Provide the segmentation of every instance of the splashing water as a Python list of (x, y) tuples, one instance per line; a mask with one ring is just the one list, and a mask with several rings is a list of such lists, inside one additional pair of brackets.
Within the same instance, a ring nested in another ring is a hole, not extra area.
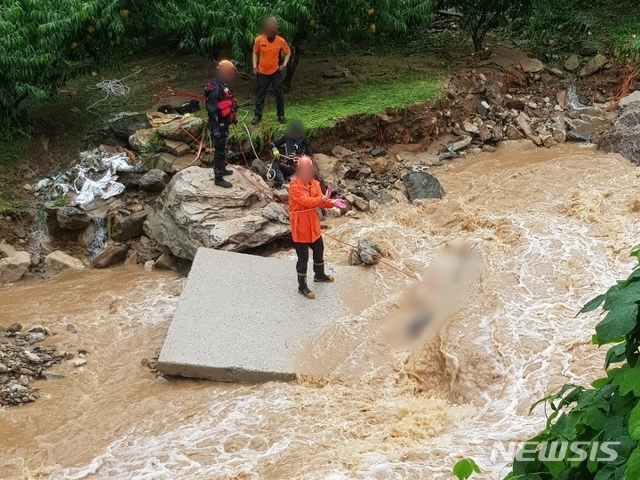
[[(324, 380), (256, 385), (227, 385), (191, 380), (158, 381), (139, 361), (152, 357), (163, 340), (182, 282), (165, 274), (121, 269), (70, 277), (0, 291), (0, 309), (11, 319), (43, 324), (59, 333), (57, 339), (71, 352), (80, 346), (90, 352), (84, 369), (61, 366), (68, 378), (39, 384), (43, 397), (35, 404), (0, 412), (0, 468), (9, 477), (57, 478), (214, 479), (450, 479), (452, 463), (463, 456), (473, 457), (487, 475), (500, 479), (506, 462), (490, 458), (494, 441), (521, 442), (545, 425), (543, 411), (528, 414), (530, 404), (566, 382), (587, 383), (601, 373), (604, 353), (588, 343), (597, 315), (574, 316), (584, 302), (629, 272), (628, 252), (639, 237), (637, 215), (630, 209), (640, 182), (639, 171), (618, 157), (567, 146), (562, 149), (520, 152), (508, 150), (459, 162), (452, 168), (435, 171), (447, 193), (444, 199), (417, 204), (379, 207), (370, 217), (336, 220), (329, 232), (351, 243), (367, 238), (383, 249), (388, 260), (405, 269), (419, 271), (433, 262), (450, 243), (477, 244), (479, 276), (445, 324), (411, 349), (399, 350), (385, 343), (384, 328), (406, 290), (407, 278), (378, 264), (369, 305), (364, 309), (351, 305), (354, 315), (321, 333), (301, 356), (301, 361), (316, 362), (325, 374)], [(346, 263), (349, 248), (326, 239), (328, 263)], [(66, 333), (66, 323), (78, 324), (78, 336)]]
[(106, 218), (101, 216), (93, 216), (93, 226), (95, 231), (94, 236), (92, 240), (87, 249), (87, 253), (90, 258), (97, 256), (101, 251), (105, 245), (108, 239), (108, 234), (106, 226)]

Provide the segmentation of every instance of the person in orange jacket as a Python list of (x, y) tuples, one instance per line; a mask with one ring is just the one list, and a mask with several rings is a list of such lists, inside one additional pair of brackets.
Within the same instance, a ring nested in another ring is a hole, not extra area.
[(309, 257), (309, 247), (312, 251), (314, 266), (314, 282), (333, 282), (334, 278), (325, 273), (324, 264), (324, 247), (319, 217), (316, 208), (330, 208), (343, 205), (342, 200), (338, 199), (330, 199), (330, 190), (323, 195), (320, 184), (315, 178), (315, 172), (312, 160), (307, 156), (303, 156), (298, 159), (296, 175), (290, 184), (289, 195), (289, 212), (292, 236), (298, 259), (296, 267), (298, 278), (298, 292), (308, 298), (313, 299), (316, 295), (307, 287), (307, 269)]

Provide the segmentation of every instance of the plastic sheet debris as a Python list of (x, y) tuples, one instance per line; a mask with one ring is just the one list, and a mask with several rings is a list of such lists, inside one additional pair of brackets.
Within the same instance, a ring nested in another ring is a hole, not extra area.
[(62, 172), (52, 179), (48, 178), (40, 180), (36, 186), (36, 190), (51, 188), (51, 196), (55, 198), (72, 192), (76, 195), (69, 203), (76, 205), (86, 205), (91, 203), (97, 198), (105, 200), (122, 194), (126, 187), (118, 181), (118, 172), (132, 172), (136, 170), (136, 166), (126, 152), (115, 153), (111, 150), (102, 148), (79, 153), (79, 163)]

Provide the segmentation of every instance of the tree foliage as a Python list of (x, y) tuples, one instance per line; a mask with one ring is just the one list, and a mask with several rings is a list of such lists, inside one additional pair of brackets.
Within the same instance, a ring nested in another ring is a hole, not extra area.
[(122, 55), (139, 49), (148, 35), (162, 33), (173, 34), (179, 38), (181, 46), (214, 57), (223, 49), (227, 50), (237, 59), (246, 59), (262, 19), (273, 14), (281, 20), (282, 34), (292, 43), (294, 56), (288, 78), (290, 82), (303, 44), (313, 34), (322, 36), (330, 42), (345, 43), (376, 35), (399, 35), (407, 30), (407, 21), (415, 22), (418, 15), (428, 12), (429, 0), (153, 0), (0, 0), (0, 106), (5, 114), (16, 107), (24, 98), (33, 97), (42, 99), (52, 95), (69, 79), (101, 66), (115, 66)]
[[(640, 365), (640, 316), (639, 312), (640, 296), (640, 264), (625, 281), (620, 281), (605, 293), (596, 297), (584, 306), (580, 313), (593, 311), (601, 307), (606, 316), (597, 324), (593, 343), (597, 345), (613, 344), (606, 354), (605, 367), (607, 376), (592, 383), (592, 389), (573, 385), (566, 385), (558, 392), (538, 402), (532, 409), (541, 404), (545, 405), (551, 410), (545, 429), (527, 443), (542, 446), (567, 444), (576, 445), (591, 452), (584, 458), (577, 456), (570, 449), (562, 455), (557, 454), (545, 459), (514, 460), (513, 471), (505, 478), (513, 480), (636, 480), (640, 478)], [(613, 460), (599, 452), (593, 453), (593, 449), (606, 442), (616, 442), (610, 447), (615, 453)], [(640, 261), (640, 245), (633, 250), (632, 255)]]
[(483, 43), (486, 35), (491, 29), (506, 25), (509, 21), (526, 14), (531, 8), (532, 0), (443, 0), (439, 3), (439, 7), (453, 9), (462, 14), (462, 28), (469, 33), (474, 45), (475, 52), (481, 51), (483, 47)]

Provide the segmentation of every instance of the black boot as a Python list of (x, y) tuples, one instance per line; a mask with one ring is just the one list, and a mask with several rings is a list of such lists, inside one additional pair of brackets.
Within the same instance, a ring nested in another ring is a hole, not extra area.
[(287, 122), (286, 117), (284, 116), (278, 116), (278, 122), (282, 124), (286, 124)]
[(233, 173), (233, 171), (226, 168), (226, 167), (221, 171), (221, 175), (224, 176), (232, 175)]
[(314, 272), (315, 274), (314, 278), (314, 282), (334, 282), (334, 277), (330, 275), (326, 275), (324, 268), (324, 262), (320, 263), (314, 263)]
[(252, 125), (258, 125), (261, 121), (261, 117), (255, 115), (251, 122)]
[(308, 288), (306, 278), (307, 280), (307, 275), (298, 273), (298, 285), (299, 283), (298, 292), (302, 295), (306, 297), (306, 298), (313, 299), (315, 298), (315, 294)]
[(232, 184), (224, 179), (223, 176), (224, 175), (223, 171), (215, 171), (215, 185), (225, 188), (231, 188)]

